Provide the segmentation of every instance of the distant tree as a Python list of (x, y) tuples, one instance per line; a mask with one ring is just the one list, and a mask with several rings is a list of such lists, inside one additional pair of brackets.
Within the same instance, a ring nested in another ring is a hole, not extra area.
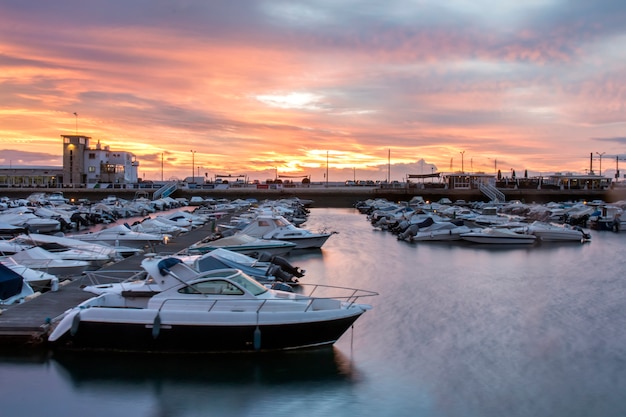
[(500, 180), (502, 179), (502, 175), (501, 170), (498, 170), (497, 175), (497, 179)]
[(528, 176), (528, 172), (526, 168), (524, 175), (524, 179), (525, 177), (527, 180)]

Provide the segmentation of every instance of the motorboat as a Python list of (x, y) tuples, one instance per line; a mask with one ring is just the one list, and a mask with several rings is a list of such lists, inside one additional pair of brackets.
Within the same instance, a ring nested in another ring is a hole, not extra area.
[(119, 224), (90, 233), (67, 235), (64, 237), (80, 240), (85, 242), (100, 243), (104, 243), (114, 247), (117, 246), (124, 246), (141, 249), (147, 246), (163, 243), (167, 243), (168, 235), (160, 235), (133, 231), (127, 225)]
[[(6, 243), (12, 244), (15, 249), (20, 248), (25, 249), (29, 247), (38, 246), (57, 255), (62, 259), (71, 260), (87, 261), (90, 265), (90, 269), (96, 269), (101, 267), (110, 262), (120, 258), (116, 249), (108, 245), (83, 241), (66, 237), (32, 233), (27, 235), (19, 235)], [(10, 250), (11, 246), (7, 246), (5, 250)]]
[(263, 253), (269, 253), (275, 255), (283, 255), (287, 254), (296, 247), (295, 243), (281, 240), (265, 239), (251, 236), (244, 233), (239, 233), (234, 235), (220, 238), (213, 240), (207, 239), (192, 245), (188, 249), (189, 254), (200, 254), (208, 252), (218, 248), (228, 249), (228, 250), (241, 253), (248, 255), (253, 255)]
[(58, 220), (50, 218), (40, 218), (29, 210), (21, 210), (22, 208), (18, 208), (22, 211), (20, 211), (9, 213), (4, 213), (0, 215), (0, 222), (9, 224), (10, 225), (22, 227), (30, 231), (38, 233), (52, 233), (60, 230), (60, 223)]
[(35, 293), (30, 286), (24, 279), (22, 275), (0, 262), (0, 305), (9, 305), (23, 302), (25, 298)]
[[(264, 254), (260, 260), (246, 255), (219, 248), (203, 255), (177, 256), (170, 256), (170, 258), (180, 259), (184, 265), (177, 265), (176, 275), (180, 278), (186, 280), (194, 277), (199, 273), (206, 272), (211, 270), (228, 268), (240, 270), (269, 288), (291, 290), (292, 286), (299, 284), (298, 279), (304, 276), (305, 271), (290, 264), (286, 259), (272, 255)], [(161, 279), (159, 263), (164, 258), (151, 254), (141, 261), (142, 271), (97, 271), (88, 273), (88, 279), (93, 283), (84, 287), (83, 290), (98, 295), (108, 292), (131, 294), (156, 294), (165, 288)], [(277, 285), (283, 283), (289, 286)], [(107, 283), (99, 284), (103, 281)]]
[(613, 205), (602, 204), (598, 206), (596, 210), (589, 216), (589, 229), (618, 232), (621, 230), (626, 230), (626, 215), (622, 220), (623, 208)]
[(158, 217), (152, 218), (147, 218), (142, 221), (132, 224), (130, 228), (134, 231), (144, 233), (148, 233), (158, 235), (168, 235), (172, 237), (176, 237), (182, 233), (188, 232), (192, 226), (182, 227), (171, 221)]
[[(160, 292), (106, 292), (85, 301), (64, 313), (60, 320), (56, 321), (48, 339), (54, 349), (64, 349), (165, 352), (265, 351), (316, 347), (334, 344), (371, 305), (359, 303), (362, 298), (377, 295), (377, 293), (358, 289), (315, 285), (309, 295), (268, 289), (238, 269), (221, 269), (198, 273), (177, 258), (154, 259), (159, 269), (158, 276), (154, 280)], [(342, 291), (339, 295), (330, 296), (330, 291)]]
[(4, 222), (0, 222), (0, 236), (5, 237), (12, 237), (19, 234), (27, 232), (26, 231), (26, 227), (21, 226), (17, 226)]
[(464, 240), (475, 243), (490, 244), (496, 244), (500, 245), (507, 244), (534, 244), (537, 238), (535, 235), (518, 232), (505, 228), (485, 228), (479, 230), (461, 234), (461, 238)]
[(430, 242), (437, 241), (452, 241), (461, 240), (461, 235), (472, 232), (477, 230), (464, 225), (460, 225), (450, 222), (442, 222), (433, 224), (431, 227), (418, 231), (414, 236), (408, 237), (410, 241)]
[(43, 271), (34, 269), (17, 262), (13, 258), (9, 257), (0, 261), (4, 265), (21, 276), (30, 289), (26, 288), (27, 295), (35, 291), (55, 290), (58, 289), (59, 279), (56, 275)]
[(85, 260), (79, 260), (65, 259), (60, 255), (56, 253), (48, 251), (40, 247), (32, 247), (15, 253), (9, 257), (19, 264), (35, 270), (42, 271), (58, 276), (66, 276), (79, 275), (86, 271), (90, 266), (89, 262)]
[(542, 241), (564, 241), (585, 242), (591, 240), (591, 235), (584, 232), (579, 226), (560, 225), (539, 221), (535, 221), (526, 227), (526, 232), (535, 235)]
[(252, 220), (240, 233), (263, 239), (280, 240), (294, 243), (296, 245), (295, 249), (320, 249), (323, 245), (333, 233), (329, 232), (321, 232), (317, 233), (297, 227), (282, 216), (278, 215), (273, 215), (261, 214)]

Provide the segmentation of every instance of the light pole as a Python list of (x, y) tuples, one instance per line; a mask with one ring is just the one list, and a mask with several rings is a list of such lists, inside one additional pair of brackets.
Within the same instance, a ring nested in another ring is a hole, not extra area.
[(75, 132), (77, 136), (77, 122), (78, 116), (77, 112), (72, 113), (74, 114), (75, 118)]
[(328, 187), (328, 182), (329, 162), (329, 151), (327, 151), (326, 160), (326, 187)]
[(599, 157), (599, 175), (602, 176), (602, 165), (601, 167), (602, 161), (602, 156), (607, 152), (601, 152), (603, 153), (596, 152), (596, 153)]
[(195, 171), (195, 155), (196, 151), (194, 150), (189, 151), (192, 153), (192, 171), (191, 183), (195, 183), (195, 177), (194, 179)]
[(465, 151), (460, 151), (460, 152), (462, 159), (462, 168), (461, 172), (464, 173), (464, 155)]

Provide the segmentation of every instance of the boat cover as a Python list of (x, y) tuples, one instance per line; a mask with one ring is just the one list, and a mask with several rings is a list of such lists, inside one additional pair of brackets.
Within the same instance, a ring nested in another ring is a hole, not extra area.
[(23, 281), (23, 277), (19, 274), (6, 266), (0, 262), (0, 300), (5, 300), (18, 294), (22, 291)]

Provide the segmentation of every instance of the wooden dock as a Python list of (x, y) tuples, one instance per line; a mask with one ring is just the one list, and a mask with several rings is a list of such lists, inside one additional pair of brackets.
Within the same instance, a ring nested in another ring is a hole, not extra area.
[[(49, 291), (22, 303), (8, 306), (0, 306), (0, 348), (42, 348), (46, 346), (48, 336), (53, 320), (67, 310), (94, 296), (82, 290), (83, 286), (92, 284), (88, 275), (82, 275), (62, 282), (59, 286), (58, 291)], [(147, 248), (146, 253), (171, 254), (180, 253), (193, 244), (207, 237), (211, 232), (212, 224), (207, 223), (203, 226), (178, 236), (165, 244)], [(140, 263), (146, 254), (138, 254), (105, 266), (96, 272), (127, 271), (141, 271)], [(219, 221), (225, 221), (231, 216), (224, 216)], [(107, 283), (101, 280), (97, 283)]]

